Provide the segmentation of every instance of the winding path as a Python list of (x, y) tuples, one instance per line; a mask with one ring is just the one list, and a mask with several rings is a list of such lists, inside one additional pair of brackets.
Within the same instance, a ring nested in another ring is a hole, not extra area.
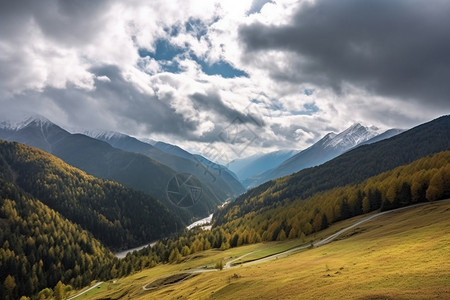
[(99, 281), (101, 282), (98, 282), (91, 287), (78, 294), (65, 299), (66, 300), (71, 300), (76, 298), (91, 290), (95, 288), (101, 284), (103, 283), (103, 281)]
[[(391, 210), (377, 213), (373, 215), (367, 217), (349, 226), (344, 228), (329, 236), (315, 243), (302, 245), (282, 252), (248, 262), (233, 266), (232, 263), (241, 259), (249, 255), (258, 251), (251, 252), (244, 255), (233, 260), (228, 262), (223, 268), (226, 269), (238, 266), (255, 264), (280, 258), (288, 255), (296, 251), (308, 248), (309, 247), (317, 247), (325, 245), (331, 242), (344, 233), (351, 229), (356, 227), (361, 224), (369, 221), (380, 216), (390, 213), (397, 212), (403, 210), (417, 207), (429, 204), (436, 203), (437, 202), (432, 202), (422, 203)], [(449, 199), (442, 201), (449, 201)]]
[[(310, 247), (317, 247), (325, 245), (331, 242), (344, 233), (353, 228), (361, 224), (383, 215), (392, 213), (421, 206), (432, 204), (434, 203), (450, 201), (450, 199), (432, 202), (421, 203), (387, 211), (377, 213), (362, 219), (351, 225), (342, 229), (331, 235), (315, 243), (302, 245), (282, 252), (258, 259), (248, 262), (236, 265), (231, 265), (235, 262), (251, 254), (258, 252), (259, 250), (253, 251), (243, 255), (230, 261), (225, 264), (223, 269), (229, 269), (242, 266), (243, 265), (251, 265), (260, 263), (280, 258), (288, 255), (294, 252)], [(203, 273), (207, 272), (218, 271), (218, 269), (209, 269), (199, 268), (197, 269), (193, 269), (188, 272), (193, 273)], [(145, 285), (142, 289), (146, 290)]]

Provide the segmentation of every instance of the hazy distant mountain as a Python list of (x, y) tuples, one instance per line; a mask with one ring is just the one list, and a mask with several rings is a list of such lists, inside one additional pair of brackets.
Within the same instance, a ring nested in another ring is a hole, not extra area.
[(179, 157), (186, 158), (192, 160), (194, 159), (193, 155), (178, 146), (159, 141), (158, 141), (153, 144), (152, 145), (156, 148), (166, 153), (178, 156)]
[(389, 130), (380, 134), (380, 130), (375, 127), (368, 127), (357, 123), (338, 134), (330, 133), (325, 136), (320, 140), (308, 148), (294, 155), (276, 167), (248, 178), (246, 183), (248, 187), (254, 187), (267, 181), (294, 173), (306, 168), (316, 166), (328, 161), (349, 150), (361, 144), (373, 142), (388, 138), (400, 132), (399, 130)]
[[(228, 183), (236, 186), (237, 191), (239, 191), (239, 194), (245, 191), (244, 187), (241, 184), (237, 175), (227, 167), (223, 165), (213, 162), (209, 160), (203, 156), (196, 154), (192, 154), (183, 149), (178, 146), (159, 141), (154, 143), (153, 146), (167, 153), (182, 157), (187, 158), (193, 161), (198, 165), (199, 161), (209, 168), (211, 172), (212, 171), (217, 173), (225, 178), (233, 178), (231, 182)], [(239, 184), (236, 183), (238, 180)]]
[[(358, 147), (346, 152), (331, 160), (316, 167), (304, 169), (280, 180), (269, 181), (249, 191), (241, 196), (214, 216), (216, 224), (220, 224), (226, 221), (234, 220), (250, 212), (254, 212), (269, 207), (277, 207), (277, 203), (282, 203), (296, 199), (305, 199), (319, 192), (329, 190), (336, 187), (359, 183), (366, 179), (381, 173), (412, 162), (429, 155), (450, 149), (450, 116), (444, 116), (406, 131), (387, 139)], [(357, 136), (362, 137), (371, 135), (366, 133), (357, 124), (343, 132), (359, 132)], [(328, 135), (320, 141), (324, 149), (328, 145), (337, 145), (332, 139), (337, 136)], [(364, 139), (350, 137), (340, 140), (364, 142)], [(347, 147), (353, 143), (346, 143)]]
[(200, 156), (195, 156), (177, 146), (161, 142), (157, 142), (153, 145), (141, 141), (133, 137), (121, 133), (106, 131), (85, 131), (87, 135), (108, 143), (112, 146), (121, 150), (139, 153), (143, 154), (161, 163), (170, 167), (178, 173), (186, 173), (194, 175), (210, 188), (221, 202), (239, 195), (245, 191), (244, 187), (231, 173), (226, 167), (218, 165)]
[(280, 150), (275, 152), (257, 154), (244, 158), (236, 159), (232, 161), (227, 165), (229, 169), (235, 173), (242, 182), (249, 177), (254, 175), (276, 167), (286, 160), (294, 155), (299, 152), (296, 150)]
[(192, 217), (204, 217), (208, 215), (227, 198), (224, 194), (220, 199), (217, 193), (212, 191), (209, 185), (201, 185), (202, 194), (196, 203), (187, 209), (178, 208), (168, 199), (168, 185), (178, 172), (167, 166), (141, 154), (121, 150), (113, 147), (108, 143), (80, 134), (72, 134), (42, 117), (33, 116), (23, 122), (16, 124), (4, 122), (0, 123), (0, 139), (19, 142), (36, 147), (55, 155), (70, 164), (100, 178), (111, 179), (130, 187), (144, 192), (160, 200), (173, 211), (183, 218), (184, 222), (189, 222)]

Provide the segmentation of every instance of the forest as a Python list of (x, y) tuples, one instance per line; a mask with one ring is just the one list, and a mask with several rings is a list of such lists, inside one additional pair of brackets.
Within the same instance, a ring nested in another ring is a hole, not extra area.
[[(306, 199), (297, 198), (283, 202), (278, 202), (270, 207), (266, 207), (247, 213), (241, 218), (238, 210), (227, 210), (226, 218), (228, 222), (205, 231), (198, 228), (159, 242), (156, 245), (128, 255), (124, 260), (128, 263), (128, 267), (135, 271), (161, 263), (179, 263), (188, 255), (213, 248), (222, 250), (263, 241), (279, 241), (296, 238), (302, 239), (305, 243), (310, 242), (308, 236), (326, 228), (332, 223), (369, 212), (379, 210), (384, 211), (417, 203), (445, 199), (450, 197), (450, 151), (446, 151), (425, 157), (405, 166), (401, 166), (368, 179), (360, 183), (336, 188), (315, 195)], [(264, 201), (265, 194), (254, 201)]]
[(404, 165), (431, 154), (450, 149), (450, 116), (444, 116), (427, 123), (423, 124), (389, 139), (372, 144), (360, 146), (339, 156), (334, 159), (319, 166), (302, 170), (294, 174), (265, 183), (240, 196), (224, 210), (219, 212), (215, 215), (215, 221), (218, 225), (228, 222), (227, 215), (242, 216), (250, 212), (266, 207), (271, 207), (276, 204), (300, 198), (305, 199), (317, 193), (341, 186), (358, 183), (371, 177), (399, 166)]
[(113, 250), (131, 248), (168, 235), (183, 226), (180, 220), (157, 200), (143, 193), (132, 190), (112, 181), (98, 179), (83, 172), (65, 163), (59, 159), (43, 151), (17, 143), (0, 142), (0, 166), (3, 171), (1, 178), (8, 179), (52, 209), (60, 213), (69, 220), (82, 226), (108, 247)]
[[(70, 289), (86, 286), (93, 280), (104, 280), (125, 276), (137, 271), (164, 263), (180, 263), (189, 255), (213, 248), (222, 250), (251, 243), (299, 238), (306, 243), (311, 239), (310, 235), (327, 227), (332, 223), (375, 210), (387, 210), (422, 202), (450, 198), (450, 151), (429, 155), (413, 162), (382, 173), (355, 184), (350, 184), (323, 191), (306, 198), (298, 197), (286, 198), (244, 213), (234, 206), (232, 210), (224, 208), (221, 213), (225, 222), (206, 231), (199, 228), (170, 235), (174, 230), (167, 223), (167, 230), (162, 226), (151, 228), (151, 221), (169, 222), (171, 216), (161, 212), (153, 212), (155, 220), (147, 220), (139, 216), (144, 216), (161, 207), (151, 205), (148, 196), (125, 188), (119, 184), (94, 178), (54, 157), (39, 150), (16, 143), (0, 142), (0, 268), (0, 299), (18, 299), (21, 295), (38, 299), (62, 299)], [(149, 236), (155, 237), (155, 231), (161, 239), (155, 245), (130, 254), (123, 259), (117, 259), (107, 247), (112, 248), (135, 243)], [(253, 203), (264, 203), (267, 197), (278, 197), (276, 190), (273, 194), (263, 193), (250, 199)], [(140, 227), (141, 222), (148, 222), (146, 227)], [(137, 232), (146, 228), (149, 232)], [(158, 220), (158, 215), (166, 220)]]
[(92, 234), (66, 219), (56, 212), (12, 184), (0, 179), (0, 265), (1, 269), (0, 280), (0, 299), (17, 299), (21, 296), (29, 296), (34, 295), (48, 287), (55, 287), (59, 281), (77, 288), (87, 285), (94, 279), (104, 279), (109, 277), (110, 268), (115, 258), (113, 254), (98, 241), (93, 238)]

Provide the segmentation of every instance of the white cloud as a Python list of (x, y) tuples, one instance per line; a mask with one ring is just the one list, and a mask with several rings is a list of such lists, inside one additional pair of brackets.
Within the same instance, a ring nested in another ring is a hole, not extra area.
[[(374, 94), (361, 87), (348, 84), (340, 93), (310, 76), (306, 78), (298, 66), (309, 59), (297, 53), (276, 48), (258, 52), (248, 52), (239, 33), (240, 28), (253, 24), (269, 26), (289, 26), (301, 6), (306, 6), (315, 1), (270, 1), (264, 4), (259, 13), (247, 14), (254, 1), (136, 1), (87, 3), (79, 7), (63, 1), (50, 1), (44, 5), (27, 5), (0, 14), (0, 27), (14, 30), (0, 30), (0, 104), (5, 110), (22, 110), (40, 113), (68, 127), (85, 126), (115, 130), (130, 134), (177, 143), (190, 149), (205, 149), (211, 142), (227, 152), (226, 156), (232, 159), (234, 154), (218, 136), (233, 120), (231, 113), (249, 115), (256, 121), (246, 124), (257, 136), (241, 155), (284, 148), (302, 149), (332, 130), (339, 131), (356, 121), (383, 127), (408, 127), (437, 116), (442, 112), (432, 107), (425, 107), (419, 103)], [(167, 72), (162, 62), (150, 57), (139, 57), (139, 48), (154, 52), (157, 39), (168, 39), (172, 45), (188, 49), (198, 57), (209, 63), (224, 61), (248, 73), (249, 77), (224, 78), (218, 75), (210, 76), (202, 72), (202, 68), (187, 52), (173, 59), (180, 66), (177, 74)], [(209, 96), (218, 95), (214, 107), (202, 106), (192, 100), (194, 94)], [(314, 104), (319, 110), (308, 115), (301, 114), (306, 105)], [(189, 22), (198, 30), (188, 31), (185, 24)], [(308, 97), (302, 92), (306, 89), (313, 89), (314, 93)], [(177, 35), (170, 34), (174, 28), (178, 31)], [(205, 31), (202, 24), (208, 26)]]

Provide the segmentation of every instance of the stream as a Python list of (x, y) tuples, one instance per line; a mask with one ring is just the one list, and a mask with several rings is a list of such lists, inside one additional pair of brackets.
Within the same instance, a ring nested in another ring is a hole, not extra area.
[[(153, 242), (142, 245), (141, 246), (125, 250), (115, 253), (115, 256), (119, 258), (120, 259), (124, 258), (129, 253), (140, 250), (148, 246), (152, 246), (156, 244), (157, 242), (158, 241), (153, 241)], [(197, 226), (210, 224), (213, 216), (213, 214), (211, 214), (207, 217), (202, 219), (195, 222), (194, 222), (186, 227), (189, 230)], [(210, 229), (210, 226), (203, 226), (203, 228), (207, 230)]]

